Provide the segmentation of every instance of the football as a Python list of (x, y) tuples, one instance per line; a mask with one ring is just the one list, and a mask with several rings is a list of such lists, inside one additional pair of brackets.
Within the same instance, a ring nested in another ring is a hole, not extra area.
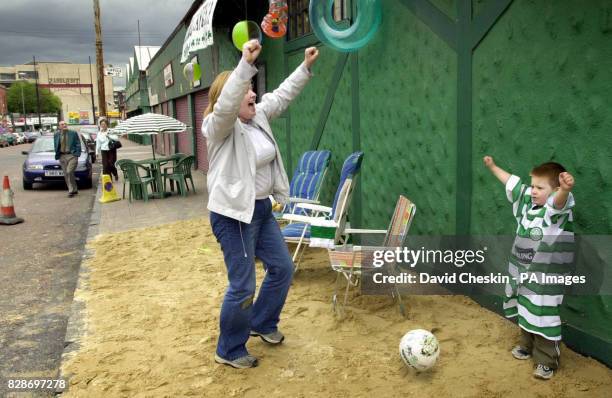
[(438, 342), (435, 336), (427, 330), (420, 329), (410, 331), (403, 336), (399, 345), (400, 356), (406, 365), (420, 371), (425, 371), (433, 367), (437, 360), (440, 350)]

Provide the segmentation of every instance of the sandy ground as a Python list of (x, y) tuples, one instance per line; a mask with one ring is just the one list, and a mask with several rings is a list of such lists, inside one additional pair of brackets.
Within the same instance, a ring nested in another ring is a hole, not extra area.
[[(263, 397), (329, 397), (605, 397), (612, 389), (612, 371), (594, 360), (583, 357), (562, 346), (562, 368), (550, 382), (532, 379), (532, 361), (516, 361), (508, 351), (518, 339), (518, 328), (465, 297), (437, 296), (413, 296), (405, 298), (409, 312), (408, 318), (402, 318), (390, 298), (353, 295), (343, 320), (333, 315), (330, 303), (335, 277), (324, 251), (308, 251), (292, 286), (280, 325), (287, 338), (282, 346), (270, 346), (255, 338), (248, 342), (249, 351), (260, 359), (260, 367), (253, 369), (237, 370), (214, 363), (213, 357), (218, 331), (218, 314), (226, 283), (226, 278), (222, 255), (206, 220), (194, 220), (141, 230), (101, 236), (92, 245), (97, 255), (88, 263), (92, 273), (85, 289), (77, 291), (75, 299), (85, 301), (87, 332), (80, 350), (63, 364), (63, 372), (70, 377), (70, 389), (64, 396), (163, 397), (192, 396), (217, 397), (226, 396)], [(441, 343), (441, 356), (433, 371), (418, 374), (404, 366), (398, 354), (398, 343), (403, 333), (416, 328), (432, 329)]]

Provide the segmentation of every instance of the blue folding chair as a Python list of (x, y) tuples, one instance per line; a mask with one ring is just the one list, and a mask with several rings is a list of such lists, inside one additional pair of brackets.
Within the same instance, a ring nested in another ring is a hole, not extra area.
[[(291, 214), (284, 214), (282, 218), (291, 222), (281, 230), (287, 243), (296, 243), (297, 245), (293, 255), (293, 260), (297, 269), (306, 246), (311, 242), (311, 225), (325, 220), (332, 221), (333, 227), (335, 229), (332, 243), (336, 244), (345, 242), (348, 236), (345, 232), (345, 228), (349, 228), (346, 220), (351, 201), (353, 189), (355, 185), (354, 181), (360, 170), (363, 157), (363, 152), (354, 152), (345, 161), (342, 168), (340, 179), (333, 203), (331, 207), (323, 206), (311, 203), (294, 203), (294, 212)], [(311, 214), (304, 215), (299, 212), (307, 210)], [(297, 257), (302, 247), (304, 247), (298, 260), (296, 264)]]
[[(321, 150), (319, 151), (306, 151), (300, 158), (290, 183), (290, 197), (288, 202), (280, 213), (275, 213), (275, 217), (280, 220), (284, 214), (294, 213), (296, 211), (295, 206), (296, 203), (304, 203), (319, 204), (319, 197), (323, 183), (327, 173), (331, 156), (331, 152), (327, 150)], [(305, 209), (298, 209), (296, 214), (309, 215), (309, 211)]]

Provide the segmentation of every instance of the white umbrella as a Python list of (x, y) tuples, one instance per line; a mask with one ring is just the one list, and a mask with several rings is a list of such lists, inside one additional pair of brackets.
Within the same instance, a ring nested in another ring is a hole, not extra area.
[[(121, 135), (130, 134), (150, 135), (165, 134), (171, 134), (184, 132), (188, 127), (183, 123), (178, 120), (168, 116), (154, 113), (146, 113), (125, 120), (119, 123), (112, 131), (113, 133)], [(155, 152), (153, 148), (153, 158), (155, 158)], [(153, 140), (151, 140), (152, 149), (153, 147)]]

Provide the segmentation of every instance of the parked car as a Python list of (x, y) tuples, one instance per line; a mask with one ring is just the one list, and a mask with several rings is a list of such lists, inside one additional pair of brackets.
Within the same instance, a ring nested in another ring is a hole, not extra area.
[(92, 137), (92, 133), (86, 130), (81, 130), (80, 134), (83, 138), (87, 147), (91, 160), (92, 163), (95, 163), (96, 159), (96, 145), (95, 136), (95, 134), (93, 139)]
[(1, 135), (5, 138), (9, 145), (14, 145), (16, 144), (16, 140), (15, 136), (11, 133), (5, 133)]
[(24, 133), (18, 132), (14, 132), (13, 135), (16, 139), (16, 144), (21, 144), (25, 143), (25, 137)]
[(6, 139), (5, 134), (0, 134), (0, 147), (2, 148), (10, 145), (7, 138)]
[[(32, 189), (34, 183), (64, 182), (64, 176), (59, 161), (55, 159), (54, 140), (52, 135), (46, 135), (38, 138), (34, 143), (31, 150), (22, 152), (27, 157), (23, 164), (23, 189), (28, 190)], [(75, 175), (77, 183), (81, 188), (91, 188), (92, 184), (92, 165), (84, 141), (81, 136), (81, 156), (79, 157)]]
[(37, 138), (41, 136), (41, 133), (37, 131), (27, 131), (29, 132), (25, 132), (25, 140), (28, 144), (29, 143), (36, 141)]

